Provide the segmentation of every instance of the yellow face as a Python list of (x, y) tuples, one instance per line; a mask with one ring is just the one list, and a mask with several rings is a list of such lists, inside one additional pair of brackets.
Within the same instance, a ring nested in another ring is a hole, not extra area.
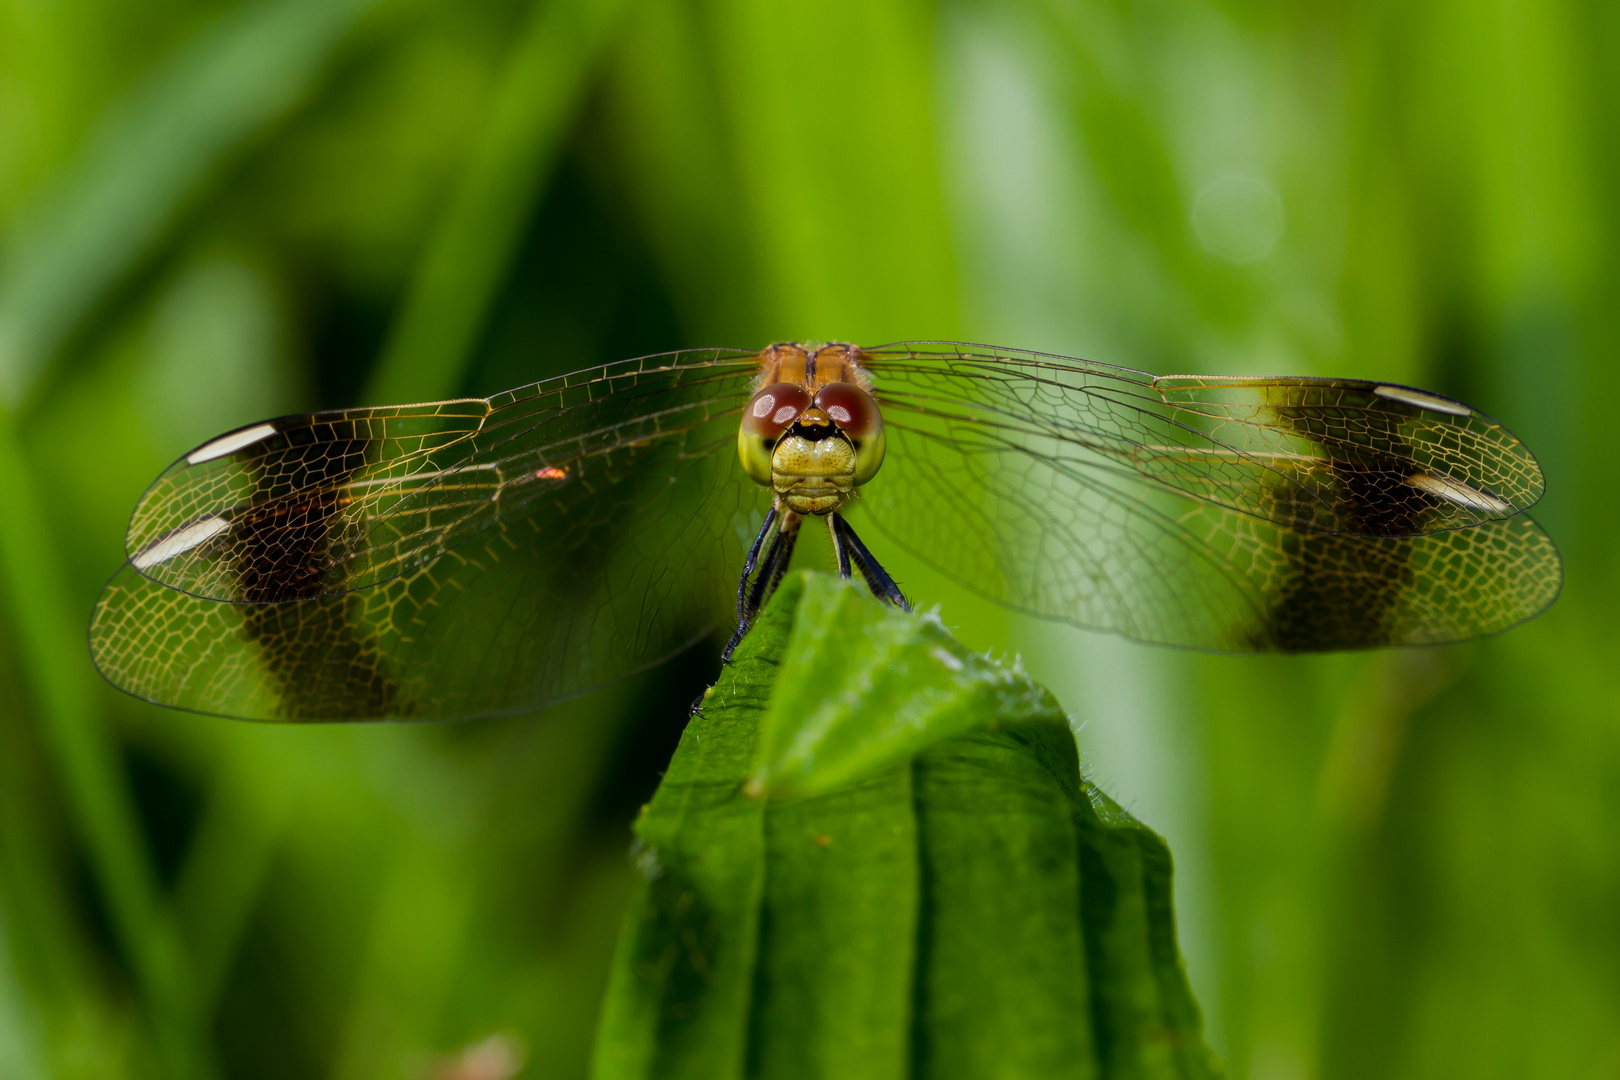
[(738, 435), (739, 456), (746, 472), (754, 481), (771, 487), (781, 505), (798, 514), (824, 515), (839, 509), (850, 497), (854, 488), (869, 481), (881, 467), (885, 445), (881, 413), (858, 362), (858, 351), (849, 346), (829, 345), (810, 353), (796, 345), (774, 346), (761, 354), (761, 386), (745, 408)]

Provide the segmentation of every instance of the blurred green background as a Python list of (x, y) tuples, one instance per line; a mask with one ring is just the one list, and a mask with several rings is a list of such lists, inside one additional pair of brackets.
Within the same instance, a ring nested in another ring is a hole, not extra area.
[(1549, 479), (1540, 518), (1567, 556), (1567, 591), (1549, 616), (1500, 638), (1460, 647), (1296, 659), (1216, 658), (1149, 649), (1000, 614), (903, 565), (890, 567), (973, 646), (1018, 654), (1071, 710), (1091, 776), (1172, 842), (1183, 947), (1214, 1045), (1237, 1078), (1620, 1077), (1620, 671), (1616, 394), (1620, 389), (1620, 6), (1600, 0), (1369, 0), (1355, 4), (1240, 0), (538, 0), (0, 0), (0, 1077), (450, 1077), (453, 1054), (525, 1060), (524, 1077), (582, 1076), (630, 869), (627, 831), (715, 664), (714, 649), (538, 716), (430, 727), (272, 728), (166, 713), (110, 692), (87, 663), (83, 628), (137, 495), (166, 463), (215, 432), (280, 412), (498, 390), (590, 364), (688, 345), (959, 336), (1162, 371), (1353, 375), (1430, 386), (1499, 416), (1538, 452)]

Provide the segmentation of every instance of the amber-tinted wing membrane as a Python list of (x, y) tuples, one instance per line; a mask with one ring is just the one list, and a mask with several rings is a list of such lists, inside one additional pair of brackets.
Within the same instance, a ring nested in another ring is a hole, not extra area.
[[(1539, 497), (1543, 483), (1534, 459), (1504, 427), (1459, 403), (1412, 389), (1359, 381), (1161, 377), (1048, 355), (928, 343), (872, 349), (869, 362), (889, 431), (889, 452), (880, 479), (863, 489), (857, 512), (918, 558), (993, 598), (1030, 613), (1148, 641), (1229, 650), (1301, 650), (1457, 640), (1503, 629), (1540, 611), (1555, 598), (1561, 580), (1557, 551), (1533, 523), (1515, 516)], [(960, 529), (931, 528), (943, 513), (961, 519)]]
[(667, 657), (725, 616), (743, 541), (763, 511), (763, 497), (735, 468), (735, 423), (756, 368), (752, 355), (708, 350), (629, 361), (521, 388), (489, 399), (318, 414), (257, 424), (204, 445), (163, 474), (140, 503), (130, 530), (130, 564), (105, 590), (91, 625), (95, 662), (114, 684), (144, 699), (203, 712), (264, 719), (448, 718), (519, 710), (607, 682)]

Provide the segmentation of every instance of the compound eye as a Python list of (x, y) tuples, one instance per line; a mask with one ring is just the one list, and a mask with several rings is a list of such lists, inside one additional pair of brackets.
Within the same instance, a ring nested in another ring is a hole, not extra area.
[(804, 387), (793, 383), (778, 383), (759, 390), (750, 400), (743, 416), (743, 426), (755, 434), (767, 438), (778, 438), (811, 403), (811, 395)]
[(743, 412), (738, 435), (739, 457), (747, 474), (758, 483), (769, 485), (771, 481), (770, 467), (772, 451), (784, 432), (811, 403), (811, 395), (803, 386), (792, 383), (778, 383), (759, 390), (752, 396)]
[(831, 383), (821, 388), (815, 399), (815, 405), (824, 410), (855, 447), (857, 456), (855, 484), (862, 485), (874, 476), (882, 464), (886, 442), (879, 405), (871, 395), (853, 383)]
[(815, 403), (829, 415), (843, 432), (853, 440), (862, 439), (881, 427), (881, 414), (876, 402), (869, 394), (853, 383), (832, 383), (823, 387), (816, 396)]

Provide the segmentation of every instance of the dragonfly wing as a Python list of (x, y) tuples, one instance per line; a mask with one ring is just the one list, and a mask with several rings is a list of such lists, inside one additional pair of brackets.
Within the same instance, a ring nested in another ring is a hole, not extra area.
[[(435, 463), (433, 479), (397, 489), (391, 502), (374, 501), (368, 544), (334, 549), (331, 528), (313, 544), (306, 533), (288, 539), (270, 528), (250, 546), (215, 550), (209, 570), (227, 600), (168, 585), (135, 559), (105, 589), (92, 621), (91, 642), (96, 664), (114, 684), (145, 700), (207, 713), (276, 720), (443, 719), (523, 710), (612, 681), (665, 659), (727, 618), (743, 551), (763, 515), (767, 497), (735, 467), (735, 423), (753, 369), (728, 367), (721, 372), (641, 372), (633, 383), (575, 382), (579, 392), (526, 413), (498, 399), (454, 469)], [(308, 556), (361, 551), (347, 562), (323, 562), (322, 580), (351, 587), (283, 591), (284, 600), (251, 602), (235, 560), (261, 556), (274, 542)]]
[(1154, 378), (1153, 387), (1183, 438), (1176, 448), (1141, 446), (1133, 461), (1143, 476), (1217, 504), (1306, 531), (1381, 536), (1421, 535), (1509, 518), (1533, 506), (1544, 493), (1544, 478), (1532, 453), (1502, 425), (1462, 403), (1408, 387), (1362, 381), (1313, 378), (1231, 378), (1178, 376)]
[(1164, 376), (1042, 354), (959, 346), (948, 349), (902, 345), (871, 350), (870, 362), (886, 417), (919, 417), (979, 429), (979, 443), (1046, 444), (1053, 455), (1087, 467), (1099, 460), (1131, 471), (1158, 486), (1303, 531), (1378, 535), (1419, 535), (1509, 518), (1535, 504), (1545, 488), (1535, 457), (1503, 425), (1457, 401), (1407, 387), (1357, 380)]
[(149, 487), (132, 516), (126, 543), (131, 566), (159, 583), (205, 598), (252, 603), (280, 602), (363, 588), (410, 572), (502, 521), (526, 515), (534, 503), (562, 499), (615, 482), (621, 470), (637, 468), (642, 449), (736, 416), (758, 364), (752, 355), (707, 349), (642, 358), (543, 381), (489, 398), (326, 412), (265, 421), (213, 439), (176, 462)]
[[(1295, 651), (1458, 640), (1506, 629), (1550, 605), (1562, 580), (1557, 550), (1533, 522), (1508, 514), (1509, 498), (1532, 501), (1541, 480), (1532, 458), (1498, 426), (1457, 410), (1439, 415), (1477, 424), (1484, 434), (1473, 444), (1453, 437), (1446, 473), (1388, 434), (1407, 420), (1354, 428), (1341, 421), (1347, 399), (1376, 414), (1384, 397), (1358, 383), (1336, 397), (1322, 380), (1244, 380), (1242, 407), (1227, 381), (1209, 380), (1216, 405), (1197, 399), (1206, 421), (1187, 421), (1189, 391), (1177, 383), (1178, 401), (1168, 402), (1148, 375), (1031, 354), (905, 349), (875, 351), (870, 365), (887, 424), (889, 449), (880, 478), (863, 488), (857, 509), (880, 534), (968, 587), (1021, 611), (1152, 642), (1235, 651)], [(1433, 482), (1363, 483), (1355, 477), (1420, 475)], [(1519, 468), (1517, 488), (1501, 478)], [(1420, 407), (1391, 397), (1396, 410)]]
[[(1193, 645), (1243, 651), (1295, 652), (1455, 642), (1498, 633), (1538, 615), (1556, 600), (1562, 585), (1561, 563), (1554, 543), (1534, 521), (1524, 516), (1419, 536), (1374, 537), (1300, 532), (1207, 504), (1182, 517), (1179, 523), (1237, 574), (1241, 592), (1258, 602), (1224, 612), (1219, 640), (1184, 642)], [(1163, 640), (1150, 629), (1144, 640)]]

